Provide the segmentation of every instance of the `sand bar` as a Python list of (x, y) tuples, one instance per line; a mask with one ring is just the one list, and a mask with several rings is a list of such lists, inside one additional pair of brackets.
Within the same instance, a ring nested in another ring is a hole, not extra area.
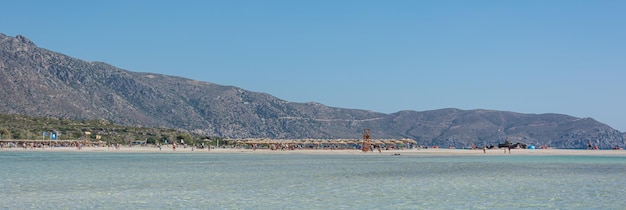
[(344, 150), (319, 149), (274, 150), (264, 149), (256, 149), (258, 150), (239, 148), (230, 148), (204, 149), (177, 147), (175, 151), (172, 147), (165, 146), (161, 148), (150, 146), (132, 146), (134, 147), (123, 146), (118, 149), (106, 147), (82, 147), (79, 151), (76, 147), (32, 148), (1, 148), (0, 152), (15, 152), (19, 151), (26, 152), (78, 152), (123, 153), (196, 153), (200, 154), (205, 153), (207, 154), (212, 153), (243, 153), (266, 154), (310, 154), (333, 155), (359, 154), (366, 155), (404, 155), (427, 156), (460, 156), (503, 155), (578, 155), (601, 156), (626, 156), (626, 150), (595, 150), (573, 149), (511, 149), (510, 151), (502, 149), (488, 149), (485, 151), (479, 149), (475, 150), (465, 149), (411, 149), (387, 150), (368, 152), (363, 152), (360, 150), (342, 149)]

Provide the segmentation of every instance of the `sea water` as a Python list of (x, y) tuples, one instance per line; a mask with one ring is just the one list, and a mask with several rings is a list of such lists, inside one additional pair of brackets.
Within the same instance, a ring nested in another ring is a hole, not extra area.
[(249, 153), (233, 154), (199, 153), (139, 153), (19, 152), (0, 152), (0, 209), (626, 209), (626, 157), (610, 156), (402, 156), (378, 155), (262, 154)]

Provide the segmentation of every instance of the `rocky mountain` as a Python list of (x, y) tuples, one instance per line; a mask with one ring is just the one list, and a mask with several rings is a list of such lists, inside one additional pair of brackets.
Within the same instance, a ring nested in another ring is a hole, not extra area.
[(444, 109), (431, 111), (405, 111), (389, 114), (361, 110), (330, 107), (317, 103), (294, 103), (279, 99), (268, 94), (249, 91), (240, 88), (183, 78), (157, 74), (132, 72), (100, 62), (89, 62), (37, 47), (32, 41), (20, 35), (13, 37), (0, 34), (0, 113), (50, 117), (68, 119), (101, 119), (125, 125), (175, 128), (203, 134), (233, 138), (361, 138), (363, 128), (370, 128), (373, 138), (412, 138), (425, 145), (462, 146), (502, 143), (506, 138), (510, 141), (569, 148), (584, 148), (589, 141), (606, 148), (624, 144), (625, 134), (590, 118), (579, 118), (558, 114), (523, 114), (503, 111)]

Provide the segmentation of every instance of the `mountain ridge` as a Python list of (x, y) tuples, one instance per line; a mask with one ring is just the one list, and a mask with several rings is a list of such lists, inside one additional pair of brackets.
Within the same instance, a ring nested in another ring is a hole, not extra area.
[(330, 107), (315, 102), (303, 103), (289, 102), (264, 93), (249, 91), (233, 86), (226, 86), (179, 77), (143, 72), (132, 72), (101, 62), (88, 62), (38, 47), (29, 39), (20, 35), (12, 37), (0, 33), (0, 98), (0, 113), (76, 119), (101, 119), (125, 125), (175, 128), (208, 135), (232, 138), (360, 138), (363, 128), (371, 128), (373, 138), (412, 138), (423, 144), (447, 145), (460, 147), (476, 143), (493, 145), (508, 139), (512, 141), (571, 148), (585, 147), (589, 141), (606, 148), (624, 144), (625, 134), (591, 118), (578, 118), (561, 114), (524, 114), (507, 111), (485, 110), (463, 110), (452, 108), (424, 111), (405, 110), (387, 114), (364, 110)]

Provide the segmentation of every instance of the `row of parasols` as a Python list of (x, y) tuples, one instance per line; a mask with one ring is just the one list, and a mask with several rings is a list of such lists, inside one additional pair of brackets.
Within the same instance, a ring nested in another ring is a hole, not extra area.
[[(349, 145), (362, 144), (364, 140), (360, 139), (229, 139), (225, 141), (233, 142), (237, 145), (267, 144), (296, 145), (335, 145)], [(403, 138), (405, 139), (372, 139), (370, 144), (377, 145), (387, 145), (410, 144), (414, 144), (418, 143), (412, 139)]]

